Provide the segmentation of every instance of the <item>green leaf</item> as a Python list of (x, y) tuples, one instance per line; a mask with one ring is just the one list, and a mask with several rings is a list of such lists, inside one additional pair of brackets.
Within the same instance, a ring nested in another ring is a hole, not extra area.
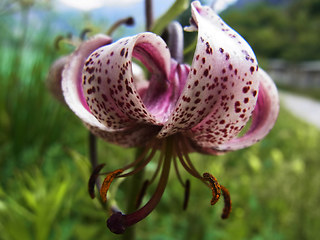
[(151, 31), (159, 35), (162, 33), (166, 26), (178, 16), (188, 8), (189, 4), (189, 0), (176, 0), (174, 4), (170, 7), (170, 9), (159, 18), (157, 20), (154, 24)]

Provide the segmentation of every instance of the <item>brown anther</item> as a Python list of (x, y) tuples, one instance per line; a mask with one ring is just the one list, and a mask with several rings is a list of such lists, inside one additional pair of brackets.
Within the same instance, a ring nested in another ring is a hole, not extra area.
[(220, 185), (223, 195), (224, 199), (224, 205), (223, 212), (221, 216), (222, 219), (224, 219), (228, 218), (232, 209), (232, 204), (229, 192), (224, 186)]
[(186, 181), (185, 188), (184, 201), (183, 206), (183, 210), (186, 210), (188, 206), (189, 199), (190, 193), (190, 182), (188, 178)]
[(211, 201), (211, 205), (214, 205), (219, 199), (221, 195), (221, 187), (218, 182), (216, 178), (212, 175), (209, 173), (203, 173), (203, 176), (204, 180), (208, 181), (212, 192), (213, 197)]
[(100, 195), (104, 204), (107, 200), (107, 196), (106, 198), (107, 192), (111, 184), (115, 177), (123, 172), (123, 170), (122, 169), (118, 169), (108, 174), (105, 178), (100, 189)]
[(99, 173), (105, 165), (106, 164), (101, 164), (97, 166), (93, 169), (93, 170), (88, 182), (88, 191), (91, 198), (93, 199), (95, 198), (94, 187), (97, 179), (99, 175)]

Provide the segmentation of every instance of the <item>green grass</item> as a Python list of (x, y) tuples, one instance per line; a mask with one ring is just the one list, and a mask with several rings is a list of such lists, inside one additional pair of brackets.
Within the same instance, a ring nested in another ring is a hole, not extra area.
[[(91, 200), (87, 193), (87, 180), (89, 176), (90, 168), (87, 157), (87, 132), (79, 120), (64, 106), (55, 101), (46, 90), (44, 82), (50, 65), (58, 55), (53, 48), (53, 41), (44, 31), (37, 36), (33, 43), (28, 42), (20, 49), (1, 38), (0, 73), (1, 80), (0, 97), (0, 222), (1, 240), (30, 239), (44, 240), (49, 239), (117, 239), (104, 225), (108, 214), (100, 205), (97, 200)], [(233, 210), (228, 220), (221, 220), (220, 216), (223, 206), (222, 200), (215, 207), (210, 206), (211, 193), (200, 181), (191, 178), (191, 193), (188, 211), (181, 211), (184, 192), (173, 171), (166, 191), (158, 207), (148, 218), (137, 225), (137, 239), (255, 239), (317, 239), (320, 234), (320, 211), (317, 204), (320, 198), (319, 149), (320, 137), (319, 130), (297, 119), (284, 109), (281, 109), (278, 121), (266, 139), (250, 148), (220, 156), (211, 156), (196, 154), (190, 155), (200, 172), (208, 171), (214, 174), (222, 184), (229, 189), (233, 203)], [(134, 149), (127, 150), (99, 141), (99, 160), (106, 163), (108, 169), (116, 169), (134, 158)], [(125, 183), (120, 185), (116, 198), (120, 206), (124, 205), (126, 194)]]

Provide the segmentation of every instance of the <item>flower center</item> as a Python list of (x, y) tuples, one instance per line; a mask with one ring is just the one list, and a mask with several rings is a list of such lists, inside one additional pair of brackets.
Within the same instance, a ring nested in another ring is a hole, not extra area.
[[(224, 198), (224, 209), (221, 217), (224, 219), (228, 217), (231, 211), (231, 202), (228, 190), (224, 186), (220, 185), (215, 177), (208, 173), (200, 174), (195, 168), (186, 151), (188, 144), (185, 138), (177, 134), (169, 137), (163, 140), (156, 139), (148, 145), (136, 159), (134, 162), (122, 168), (106, 174), (106, 176), (100, 188), (100, 195), (103, 202), (107, 202), (107, 192), (113, 180), (116, 178), (126, 177), (135, 174), (143, 169), (153, 158), (156, 152), (160, 148), (160, 154), (157, 168), (150, 180), (145, 181), (137, 201), (140, 202), (147, 188), (156, 178), (159, 172), (162, 171), (155, 191), (149, 201), (144, 206), (132, 213), (124, 214), (116, 210), (107, 221), (107, 225), (111, 231), (117, 234), (123, 233), (126, 229), (142, 220), (150, 214), (159, 202), (163, 194), (167, 184), (171, 165), (172, 162), (178, 178), (185, 189), (185, 197), (183, 205), (183, 209), (187, 208), (190, 189), (190, 180), (183, 181), (178, 169), (178, 165), (177, 162), (179, 161), (186, 171), (206, 184), (212, 191), (212, 196), (211, 205), (214, 205), (220, 199), (221, 191)], [(89, 192), (92, 198), (94, 196), (94, 183), (104, 165), (99, 165), (93, 172), (89, 181)], [(133, 168), (133, 170), (126, 172), (126, 171)]]

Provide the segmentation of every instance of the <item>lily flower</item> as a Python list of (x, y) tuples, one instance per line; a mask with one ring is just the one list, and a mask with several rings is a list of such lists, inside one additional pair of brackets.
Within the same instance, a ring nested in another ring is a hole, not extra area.
[[(157, 35), (147, 32), (124, 38), (112, 43), (108, 37), (100, 35), (83, 43), (68, 59), (62, 74), (62, 88), (65, 102), (84, 123), (92, 133), (106, 141), (126, 147), (143, 147), (141, 155), (130, 164), (107, 175), (100, 190), (101, 197), (105, 202), (107, 191), (113, 179), (132, 175), (144, 168), (153, 158), (156, 152), (161, 150), (157, 169), (149, 184), (153, 181), (161, 169), (161, 175), (155, 192), (147, 204), (135, 212), (127, 214), (116, 212), (108, 220), (107, 225), (114, 233), (122, 233), (128, 227), (145, 218), (158, 204), (167, 184), (170, 168), (173, 165), (181, 182), (188, 193), (189, 183), (182, 180), (176, 163), (180, 162), (186, 171), (206, 184), (212, 191), (212, 205), (218, 201), (222, 192), (225, 204), (222, 217), (227, 218), (231, 210), (231, 200), (227, 189), (223, 186), (209, 173), (199, 174), (188, 155), (191, 151), (216, 155), (248, 147), (265, 137), (275, 123), (279, 109), (279, 100), (277, 90), (271, 78), (259, 67), (255, 56), (249, 44), (236, 32), (232, 29), (210, 8), (195, 1), (191, 5), (192, 16), (191, 25), (184, 30), (198, 32), (197, 45), (191, 66), (179, 63), (171, 58), (169, 49), (164, 41)], [(150, 73), (148, 81), (136, 71), (135, 61), (140, 61)], [(251, 118), (251, 124), (248, 131), (241, 136), (238, 135)], [(94, 171), (95, 178), (102, 167)]]

